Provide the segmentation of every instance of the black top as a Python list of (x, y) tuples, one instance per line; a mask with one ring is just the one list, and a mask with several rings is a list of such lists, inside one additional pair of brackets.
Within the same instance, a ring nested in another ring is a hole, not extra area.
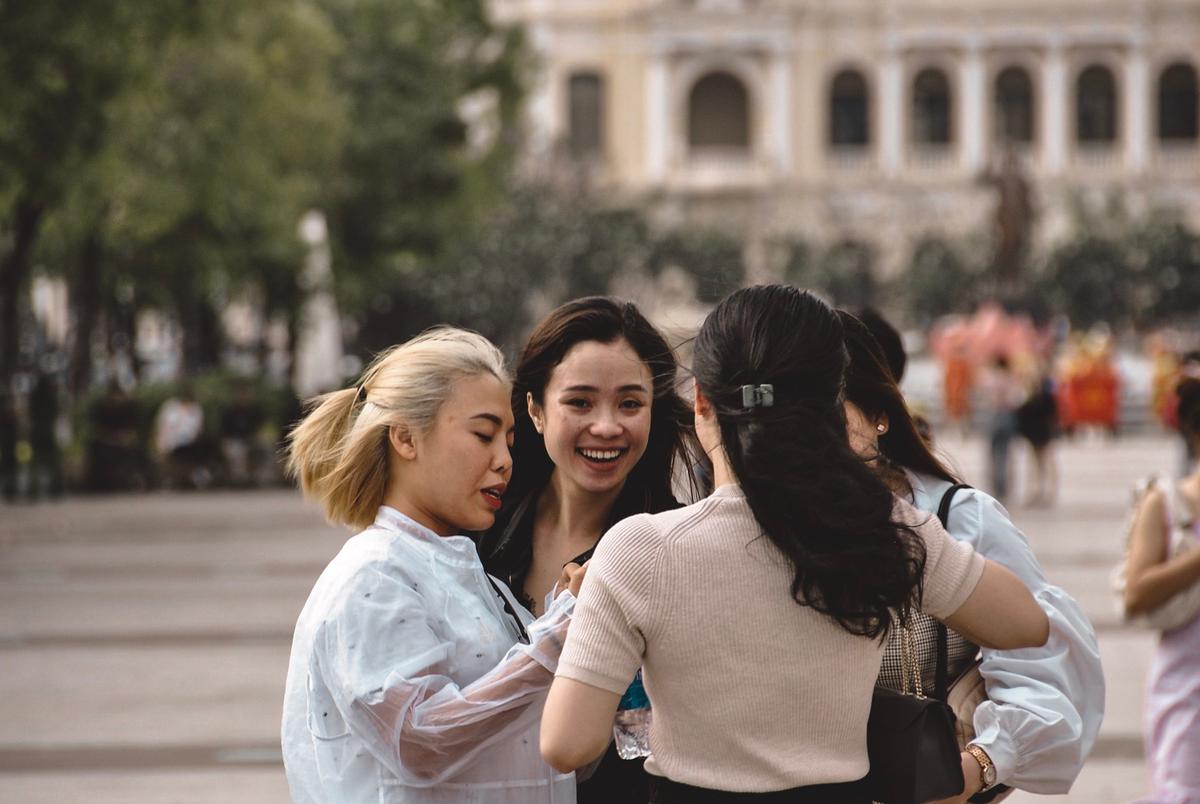
[[(503, 506), (491, 528), (480, 535), (477, 541), (477, 549), (487, 572), (505, 581), (514, 595), (528, 608), (532, 610), (534, 602), (525, 595), (524, 584), (532, 563), (533, 553), (532, 541), (537, 499), (542, 489), (535, 489), (523, 497)], [(680, 503), (672, 497), (665, 500), (653, 500), (648, 493), (639, 493), (627, 483), (615, 502), (605, 527), (606, 531), (621, 520), (640, 513), (656, 513), (681, 507)], [(595, 546), (573, 558), (571, 562), (581, 564), (590, 559), (595, 550)]]

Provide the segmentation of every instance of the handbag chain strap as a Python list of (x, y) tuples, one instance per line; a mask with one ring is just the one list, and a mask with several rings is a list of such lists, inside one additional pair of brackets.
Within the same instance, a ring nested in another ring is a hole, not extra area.
[(912, 693), (919, 699), (925, 699), (921, 674), (916, 666), (915, 651), (915, 640), (911, 630), (906, 626), (901, 626), (901, 656), (902, 692), (906, 695), (910, 694), (910, 683)]

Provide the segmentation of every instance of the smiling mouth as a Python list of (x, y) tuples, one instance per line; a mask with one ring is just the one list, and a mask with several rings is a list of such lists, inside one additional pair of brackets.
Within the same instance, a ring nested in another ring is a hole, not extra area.
[(495, 487), (491, 487), (480, 490), (485, 497), (490, 505), (494, 508), (499, 509), (502, 503), (502, 489)]
[(627, 450), (626, 448), (612, 449), (602, 449), (580, 448), (575, 451), (588, 461), (597, 464), (610, 464), (618, 460)]

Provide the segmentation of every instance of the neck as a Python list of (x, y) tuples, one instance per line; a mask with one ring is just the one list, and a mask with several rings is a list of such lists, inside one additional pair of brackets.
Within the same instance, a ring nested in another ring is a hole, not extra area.
[(391, 507), (440, 536), (445, 537), (456, 535), (456, 529), (448, 523), (444, 522), (418, 504), (405, 494), (399, 484), (395, 484), (385, 496), (383, 504)]
[(545, 522), (553, 532), (564, 536), (570, 540), (593, 545), (603, 534), (615, 502), (622, 489), (623, 484), (602, 493), (589, 492), (564, 480), (560, 472), (556, 469), (537, 501), (537, 517)]
[(735, 485), (739, 482), (732, 470), (727, 456), (722, 446), (718, 445), (715, 449), (711, 450), (709, 454), (713, 464), (714, 487), (719, 487), (723, 485)]

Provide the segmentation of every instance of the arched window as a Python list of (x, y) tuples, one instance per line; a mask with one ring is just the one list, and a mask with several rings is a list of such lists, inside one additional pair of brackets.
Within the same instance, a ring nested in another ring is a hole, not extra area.
[(1076, 126), (1077, 140), (1081, 143), (1101, 144), (1114, 142), (1117, 137), (1117, 103), (1115, 83), (1112, 73), (1108, 68), (1094, 64), (1081, 72), (1077, 81), (1076, 114)]
[(706, 75), (697, 81), (690, 93), (688, 101), (688, 143), (693, 148), (712, 148), (750, 150), (750, 118), (748, 92), (740, 80), (727, 72), (714, 72)]
[(1160, 75), (1158, 86), (1158, 136), (1160, 140), (1197, 140), (1198, 135), (1197, 76), (1196, 68), (1187, 63), (1175, 63), (1166, 68)]
[(830, 90), (830, 144), (836, 146), (859, 146), (868, 144), (870, 137), (868, 91), (866, 81), (860, 73), (854, 70), (845, 70), (838, 73), (833, 79)]
[(598, 74), (589, 71), (571, 74), (568, 80), (568, 142), (572, 153), (582, 156), (592, 156), (601, 154), (604, 149), (604, 79)]
[(1018, 67), (1008, 67), (1000, 72), (995, 80), (994, 109), (995, 137), (1002, 142), (1029, 143), (1033, 141), (1035, 128), (1033, 90), (1032, 82), (1026, 70)]
[(918, 73), (914, 80), (912, 90), (912, 138), (914, 143), (939, 145), (950, 144), (952, 137), (952, 128), (951, 124), (952, 104), (949, 81), (941, 70), (934, 68), (927, 68)]

